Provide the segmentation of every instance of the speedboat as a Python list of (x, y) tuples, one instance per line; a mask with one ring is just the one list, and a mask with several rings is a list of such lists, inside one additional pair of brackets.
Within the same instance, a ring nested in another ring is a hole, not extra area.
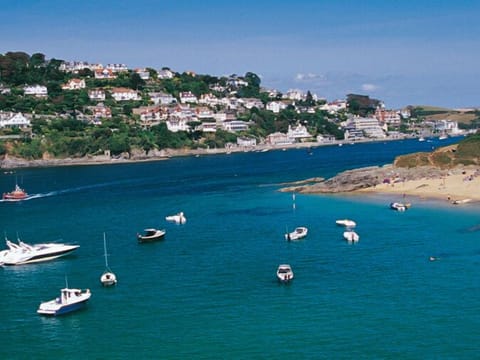
[(2, 197), (4, 201), (20, 201), (25, 199), (29, 196), (28, 195), (25, 191), (16, 184), (14, 190), (10, 192), (4, 193), (3, 192), (3, 197)]
[(401, 212), (407, 210), (410, 206), (410, 204), (406, 203), (393, 202), (390, 204), (390, 208), (394, 210), (401, 211)]
[(343, 233), (343, 237), (350, 243), (354, 243), (359, 241), (359, 236), (356, 232), (352, 230), (348, 230)]
[(42, 302), (39, 307), (37, 311), (38, 314), (54, 316), (62, 315), (70, 312), (78, 310), (84, 307), (91, 296), (91, 293), (89, 289), (83, 290), (79, 289), (67, 288), (61, 289), (61, 295), (55, 299), (46, 302)]
[(336, 220), (336, 224), (340, 226), (344, 226), (350, 228), (354, 227), (356, 226), (356, 222), (352, 220), (346, 219), (339, 219), (341, 220)]
[(288, 241), (292, 241), (299, 240), (307, 236), (308, 232), (308, 228), (306, 227), (298, 227), (292, 232), (287, 232), (285, 235), (285, 239)]
[(149, 242), (163, 239), (165, 235), (166, 231), (164, 230), (160, 230), (152, 228), (148, 228), (150, 229), (145, 229), (143, 234), (137, 234), (137, 238), (139, 242)]
[(18, 239), (18, 244), (6, 239), (6, 244), (9, 249), (7, 250), (0, 251), (0, 265), (17, 265), (47, 261), (55, 259), (69, 254), (78, 248), (79, 248), (79, 245), (74, 245), (59, 243), (43, 243), (32, 245), (25, 243)]
[(282, 264), (278, 266), (277, 273), (276, 272), (277, 277), (280, 282), (287, 283), (291, 281), (293, 279), (294, 275), (290, 265), (286, 264)]
[(179, 213), (174, 215), (168, 216), (165, 219), (168, 221), (175, 222), (173, 223), (180, 224), (185, 224), (187, 220), (183, 212), (179, 212)]

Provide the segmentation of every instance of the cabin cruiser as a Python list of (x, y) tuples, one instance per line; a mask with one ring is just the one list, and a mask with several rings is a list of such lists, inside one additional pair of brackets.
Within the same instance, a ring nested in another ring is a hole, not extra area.
[(164, 230), (160, 230), (152, 228), (148, 228), (150, 229), (144, 229), (144, 233), (142, 234), (137, 234), (137, 240), (140, 242), (149, 242), (163, 239), (165, 235), (166, 231)]
[(3, 193), (3, 197), (2, 197), (4, 201), (20, 201), (25, 199), (29, 196), (28, 195), (25, 191), (16, 184), (15, 188), (12, 192)]
[(352, 230), (348, 230), (343, 233), (343, 237), (350, 243), (355, 243), (359, 241), (359, 236), (356, 232)]
[(340, 226), (344, 226), (350, 228), (354, 227), (356, 226), (356, 222), (352, 220), (346, 219), (339, 219), (341, 220), (336, 220), (336, 224)]
[(287, 232), (285, 235), (285, 239), (288, 241), (292, 241), (299, 240), (307, 236), (308, 232), (308, 228), (306, 227), (298, 227), (292, 232)]
[(282, 264), (278, 266), (277, 273), (276, 272), (277, 277), (280, 282), (287, 283), (291, 281), (293, 279), (294, 275), (290, 265), (286, 264)]
[(83, 290), (79, 289), (67, 288), (61, 289), (60, 297), (46, 302), (42, 302), (39, 307), (37, 311), (38, 314), (45, 315), (56, 316), (65, 314), (74, 311), (78, 310), (84, 307), (91, 296), (91, 293), (89, 289)]
[(17, 265), (40, 262), (51, 260), (67, 255), (79, 248), (79, 245), (72, 245), (60, 243), (43, 243), (32, 245), (25, 243), (18, 239), (18, 244), (6, 239), (8, 250), (0, 251), (0, 265)]
[(174, 215), (168, 216), (166, 218), (167, 221), (169, 221), (173, 222), (177, 224), (185, 224), (186, 222), (186, 218), (183, 212), (179, 212), (179, 213)]

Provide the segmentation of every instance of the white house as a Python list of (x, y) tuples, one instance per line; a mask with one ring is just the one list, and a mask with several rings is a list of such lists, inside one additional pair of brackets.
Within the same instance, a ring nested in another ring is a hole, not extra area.
[(162, 69), (157, 72), (157, 75), (158, 79), (172, 79), (174, 77), (174, 73), (171, 70), (167, 69)]
[(280, 111), (285, 109), (287, 108), (287, 104), (283, 103), (285, 102), (275, 101), (271, 101), (266, 104), (266, 109), (275, 113), (279, 113)]
[(177, 99), (170, 94), (162, 92), (150, 92), (149, 95), (152, 102), (157, 105), (158, 104), (166, 105), (175, 103)]
[(255, 138), (243, 137), (238, 137), (237, 140), (237, 145), (243, 147), (255, 147), (256, 145), (256, 140)]
[(138, 93), (137, 91), (127, 88), (120, 87), (118, 88), (113, 88), (111, 91), (112, 97), (117, 101), (141, 100), (141, 98)]
[(138, 115), (142, 123), (142, 125), (147, 127), (158, 124), (162, 121), (167, 120), (168, 116), (168, 111), (160, 106), (145, 106), (137, 108), (132, 110), (133, 114)]
[(109, 69), (103, 68), (105, 69), (96, 69), (94, 73), (95, 79), (114, 79), (118, 76), (110, 69)]
[(385, 132), (379, 124), (378, 120), (375, 117), (365, 118), (357, 116), (349, 120), (349, 126), (353, 130), (358, 130), (363, 132), (367, 137), (380, 138), (385, 138), (386, 136)]
[(24, 87), (24, 94), (27, 95), (32, 95), (38, 97), (47, 97), (48, 95), (47, 87), (42, 85), (29, 85)]
[(187, 131), (190, 129), (188, 125), (189, 120), (185, 118), (171, 117), (166, 121), (167, 129), (170, 131), (174, 132), (183, 131)]
[(30, 120), (29, 120), (21, 113), (20, 112), (15, 114), (11, 112), (0, 112), (0, 128), (14, 127), (25, 128), (30, 126)]
[(254, 98), (242, 98), (238, 99), (238, 102), (242, 104), (245, 108), (250, 109), (254, 108), (255, 107), (259, 109), (263, 109), (264, 107), (263, 103), (260, 99)]
[(106, 106), (102, 103), (99, 103), (91, 109), (95, 118), (110, 118), (112, 117), (111, 110), (110, 108)]
[(222, 125), (225, 131), (233, 132), (237, 132), (244, 131), (248, 130), (248, 125), (246, 122), (239, 120), (226, 120), (228, 121), (224, 121)]
[(110, 70), (115, 73), (118, 72), (124, 72), (128, 71), (128, 67), (124, 64), (107, 64), (106, 69)]
[(65, 90), (77, 90), (82, 89), (86, 87), (85, 80), (83, 79), (78, 79), (74, 78), (67, 82), (66, 84), (62, 85), (62, 89)]
[(294, 141), (298, 140), (300, 141), (303, 139), (308, 139), (312, 137), (313, 136), (309, 133), (304, 125), (298, 125), (292, 128), (289, 124), (287, 135), (288, 138)]
[(150, 72), (147, 70), (143, 68), (139, 69), (135, 69), (134, 71), (139, 75), (142, 80), (149, 80), (150, 76)]
[(89, 90), (88, 93), (90, 100), (96, 100), (101, 101), (105, 100), (105, 91), (102, 89), (91, 89), (93, 90)]
[(285, 145), (292, 144), (292, 140), (285, 134), (280, 132), (276, 132), (266, 136), (265, 143), (271, 145)]
[(189, 91), (185, 92), (180, 92), (179, 96), (180, 98), (180, 102), (183, 103), (198, 103), (198, 99), (197, 98), (194, 94)]

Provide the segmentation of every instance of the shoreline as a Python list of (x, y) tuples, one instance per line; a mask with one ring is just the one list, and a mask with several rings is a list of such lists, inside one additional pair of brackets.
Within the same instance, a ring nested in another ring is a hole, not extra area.
[(396, 182), (390, 184), (384, 183), (356, 190), (355, 193), (362, 194), (375, 194), (396, 195), (396, 199), (404, 199), (407, 197), (415, 197), (421, 199), (433, 199), (446, 201), (456, 205), (460, 205), (475, 202), (480, 202), (480, 168), (473, 166), (462, 166), (448, 171), (446, 175), (429, 178), (407, 180)]
[(410, 139), (408, 136), (403, 138), (385, 139), (372, 139), (358, 140), (354, 142), (342, 140), (322, 143), (316, 142), (306, 142), (289, 144), (273, 145), (265, 145), (265, 144), (248, 147), (243, 147), (237, 146), (229, 148), (201, 149), (173, 149), (153, 150), (146, 154), (142, 151), (134, 150), (130, 155), (126, 154), (114, 157), (106, 155), (89, 155), (79, 158), (47, 158), (32, 160), (27, 160), (9, 155), (5, 155), (0, 162), (0, 169), (9, 170), (24, 168), (37, 168), (67, 166), (111, 165), (116, 164), (130, 164), (144, 162), (163, 161), (173, 157), (219, 155), (244, 152), (257, 152), (276, 151), (296, 149), (314, 148), (326, 146), (341, 146), (345, 144), (349, 144), (394, 141), (398, 141)]

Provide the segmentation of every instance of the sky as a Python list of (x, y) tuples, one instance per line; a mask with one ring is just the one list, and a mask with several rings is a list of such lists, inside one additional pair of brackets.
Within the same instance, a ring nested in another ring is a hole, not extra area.
[(254, 72), (261, 78), (262, 86), (284, 92), (290, 89), (308, 90), (330, 101), (344, 98), (350, 93), (366, 95), (384, 102), (387, 108), (399, 108), (409, 105), (431, 105), (452, 108), (480, 107), (479, 91), (480, 87), (480, 1), (476, 0), (355, 0), (239, 0), (235, 1), (205, 0), (95, 0), (69, 1), (61, 0), (2, 0), (0, 14), (0, 53), (19, 51), (45, 54), (47, 58), (96, 63), (125, 63), (129, 68), (148, 67), (156, 69), (167, 67), (178, 72), (190, 71), (217, 76)]

